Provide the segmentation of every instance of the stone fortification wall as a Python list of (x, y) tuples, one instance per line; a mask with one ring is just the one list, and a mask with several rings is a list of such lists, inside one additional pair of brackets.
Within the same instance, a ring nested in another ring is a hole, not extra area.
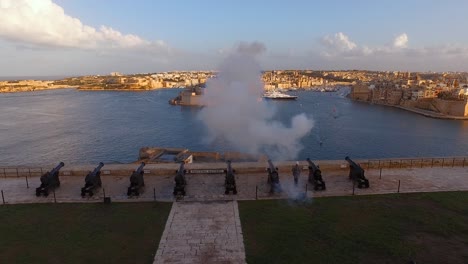
[(468, 105), (467, 101), (460, 101), (444, 100), (437, 98), (432, 98), (430, 99), (421, 99), (416, 101), (408, 100), (402, 101), (401, 106), (409, 108), (415, 108), (432, 111), (438, 113), (450, 116), (457, 116), (464, 117), (468, 116)]

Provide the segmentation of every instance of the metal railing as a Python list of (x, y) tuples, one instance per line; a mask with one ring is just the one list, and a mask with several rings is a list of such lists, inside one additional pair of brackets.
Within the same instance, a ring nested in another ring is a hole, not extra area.
[(435, 167), (463, 167), (468, 166), (468, 157), (445, 157), (443, 158), (414, 158), (392, 159), (381, 159), (364, 161), (360, 163), (363, 168), (372, 169), (389, 168), (412, 168)]

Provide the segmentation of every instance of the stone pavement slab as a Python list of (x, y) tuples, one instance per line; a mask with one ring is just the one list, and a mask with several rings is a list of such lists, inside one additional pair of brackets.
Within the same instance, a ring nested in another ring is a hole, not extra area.
[(154, 264), (167, 263), (233, 263), (245, 263), (245, 253), (241, 225), (239, 217), (238, 206), (236, 201), (213, 201), (209, 202), (174, 202), (154, 260)]

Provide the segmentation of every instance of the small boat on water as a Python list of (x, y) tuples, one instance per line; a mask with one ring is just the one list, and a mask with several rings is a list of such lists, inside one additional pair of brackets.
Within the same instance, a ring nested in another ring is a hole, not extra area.
[(282, 93), (277, 91), (272, 91), (274, 92), (266, 92), (263, 96), (263, 98), (267, 99), (276, 100), (295, 100), (299, 97), (287, 94)]

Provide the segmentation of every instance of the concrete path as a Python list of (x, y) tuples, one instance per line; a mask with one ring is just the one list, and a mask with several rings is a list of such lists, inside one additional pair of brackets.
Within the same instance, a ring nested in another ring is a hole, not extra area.
[(239, 216), (237, 201), (214, 201), (212, 202), (174, 202), (154, 260), (154, 264), (167, 263), (227, 263), (245, 263), (245, 254), (242, 231)]

